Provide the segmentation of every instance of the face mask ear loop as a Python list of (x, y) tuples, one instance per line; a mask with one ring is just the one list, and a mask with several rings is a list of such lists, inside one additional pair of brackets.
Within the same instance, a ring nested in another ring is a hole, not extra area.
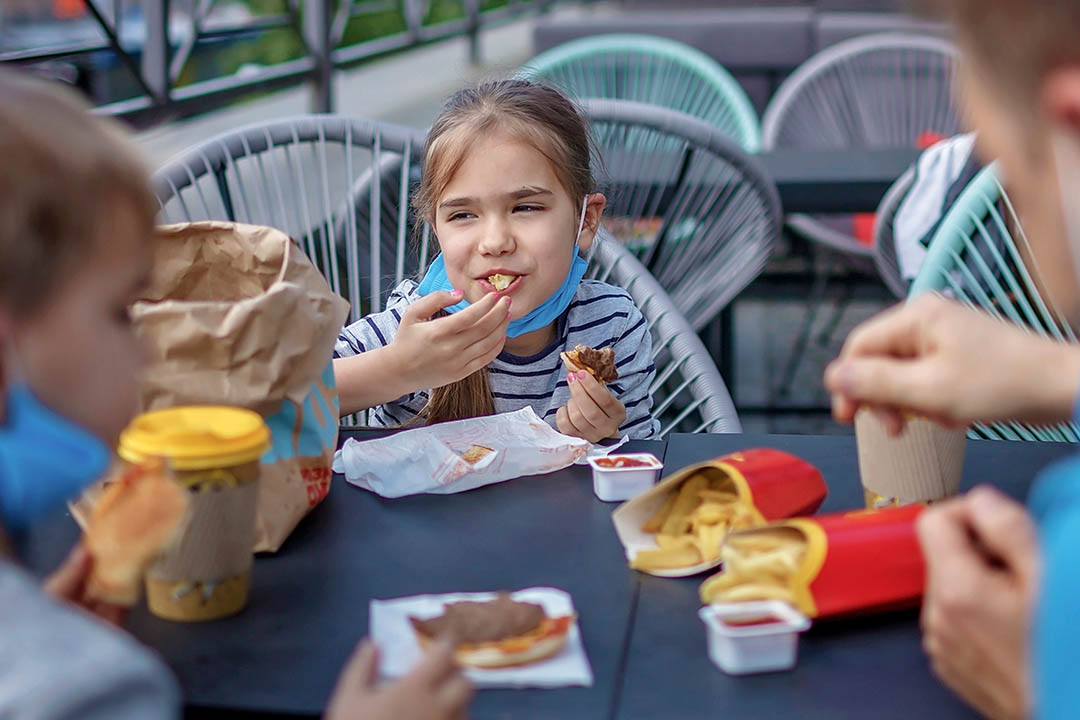
[[(579, 246), (580, 236), (583, 231), (589, 196), (587, 193), (583, 199), (583, 203), (573, 250), (575, 257), (579, 252)], [(586, 261), (591, 261), (595, 245), (595, 239), (585, 257)]]

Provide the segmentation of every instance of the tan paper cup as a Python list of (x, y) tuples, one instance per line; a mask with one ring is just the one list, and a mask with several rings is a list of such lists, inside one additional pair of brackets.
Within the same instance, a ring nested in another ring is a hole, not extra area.
[(908, 419), (904, 432), (899, 437), (891, 437), (877, 416), (867, 409), (862, 409), (856, 415), (855, 424), (859, 469), (868, 507), (878, 507), (915, 502), (939, 500), (957, 494), (961, 480), (966, 440), (966, 429), (950, 429), (923, 418)]
[(250, 580), (261, 457), (269, 447), (269, 432), (258, 414), (242, 409), (219, 407), (182, 407), (145, 414), (137, 418), (121, 438), (119, 453), (125, 461), (140, 462), (151, 456), (163, 457), (175, 479), (191, 493), (188, 519), (181, 529), (179, 541), (149, 568), (146, 580), (147, 600), (150, 611), (161, 618), (180, 621), (212, 620), (237, 613), (246, 605)]

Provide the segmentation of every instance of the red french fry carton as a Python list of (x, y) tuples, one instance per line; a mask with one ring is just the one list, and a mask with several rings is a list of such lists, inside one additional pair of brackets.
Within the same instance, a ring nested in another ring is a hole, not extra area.
[[(826, 498), (827, 490), (822, 474), (812, 465), (793, 455), (774, 449), (755, 448), (737, 452), (684, 468), (665, 478), (657, 485), (622, 504), (613, 515), (613, 521), (628, 558), (632, 563), (639, 551), (657, 549), (655, 535), (642, 529), (644, 525), (673, 493), (677, 493), (684, 482), (697, 475), (703, 475), (737, 496), (737, 500), (753, 517), (755, 522), (761, 524), (815, 512)], [(714, 562), (685, 568), (685, 572), (664, 571), (663, 576), (678, 576), (698, 573), (718, 564)]]
[[(802, 560), (783, 586), (759, 589), (761, 578), (749, 572), (745, 577), (725, 576), (729, 569), (705, 581), (701, 588), (702, 600), (707, 603), (724, 600), (723, 589), (738, 586), (737, 599), (750, 600), (757, 591), (776, 599), (783, 595), (807, 616), (819, 618), (869, 611), (893, 609), (918, 605), (924, 591), (925, 567), (916, 532), (916, 519), (924, 509), (923, 504), (876, 510), (862, 510), (811, 517), (800, 517), (733, 533), (728, 540), (779, 531), (790, 533), (793, 541), (806, 543)], [(731, 573), (740, 572), (733, 566)]]
[(827, 494), (827, 488), (822, 474), (811, 464), (793, 455), (774, 449), (756, 448), (730, 454), (697, 466), (686, 468), (682, 472), (692, 474), (704, 468), (708, 473), (710, 466), (726, 474), (734, 484), (741, 500), (759, 512), (763, 522), (811, 514), (821, 506)]

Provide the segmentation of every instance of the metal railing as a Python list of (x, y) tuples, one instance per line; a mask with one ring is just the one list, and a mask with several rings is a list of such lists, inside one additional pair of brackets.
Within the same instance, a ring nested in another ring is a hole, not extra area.
[[(482, 0), (464, 0), (462, 17), (435, 24), (423, 24), (431, 0), (397, 0), (358, 2), (354, 0), (285, 0), (285, 13), (252, 17), (241, 22), (208, 24), (215, 0), (192, 0), (190, 30), (179, 44), (170, 41), (171, 0), (141, 0), (146, 37), (137, 51), (120, 41), (120, 0), (84, 0), (87, 10), (103, 33), (106, 41), (79, 43), (47, 48), (0, 52), (0, 63), (30, 64), (83, 57), (111, 51), (136, 81), (139, 95), (99, 106), (98, 112), (126, 119), (134, 124), (143, 126), (220, 107), (244, 95), (310, 83), (312, 112), (332, 112), (334, 108), (332, 73), (393, 52), (460, 35), (468, 36), (471, 62), (479, 62), (479, 30), (521, 15), (548, 10), (555, 0), (508, 0), (502, 8), (482, 10)], [(303, 44), (302, 57), (187, 84), (178, 84), (182, 73), (200, 43), (281, 29), (292, 29)], [(395, 10), (402, 14), (406, 30), (353, 44), (342, 45), (350, 20)]]

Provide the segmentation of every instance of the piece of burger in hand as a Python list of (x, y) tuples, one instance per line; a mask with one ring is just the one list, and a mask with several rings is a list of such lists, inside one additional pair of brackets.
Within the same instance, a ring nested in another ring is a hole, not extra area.
[(499, 592), (494, 599), (487, 601), (462, 601), (445, 604), (443, 614), (432, 619), (409, 618), (421, 646), (425, 649), (439, 638), (450, 637), (456, 645), (455, 658), (461, 666), (476, 668), (495, 668), (531, 664), (556, 655), (564, 648), (574, 616), (570, 615), (555, 617), (548, 616), (541, 605), (513, 600), (508, 593)]
[(149, 564), (176, 541), (189, 504), (187, 491), (172, 479), (162, 462), (128, 468), (118, 480), (109, 483), (90, 512), (85, 529), (85, 544), (94, 561), (87, 587), (87, 596), (110, 604), (129, 607), (136, 604), (140, 596), (143, 576)]
[(617, 380), (619, 376), (615, 364), (615, 356), (614, 349), (610, 347), (598, 350), (584, 345), (579, 344), (572, 350), (560, 353), (560, 357), (572, 370), (583, 370), (589, 373), (603, 383), (608, 383)]

